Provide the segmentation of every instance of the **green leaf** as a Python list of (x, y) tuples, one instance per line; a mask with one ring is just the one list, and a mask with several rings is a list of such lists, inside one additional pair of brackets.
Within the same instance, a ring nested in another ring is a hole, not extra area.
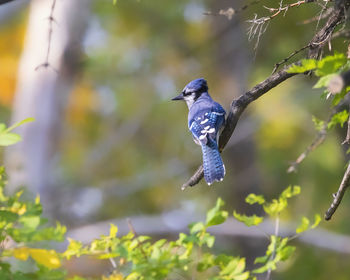
[[(235, 271), (239, 264), (239, 258), (234, 258), (221, 270), (220, 275), (229, 275), (231, 276)], [(244, 265), (245, 267), (245, 262)], [(244, 259), (243, 260), (244, 262)], [(244, 270), (244, 267), (243, 268)]]
[(214, 260), (214, 255), (213, 255), (209, 253), (204, 253), (202, 256), (201, 260), (197, 265), (197, 271), (202, 272), (214, 266), (215, 265)]
[(318, 76), (323, 76), (327, 75), (332, 74), (335, 72), (347, 62), (347, 59), (343, 53), (336, 53), (332, 56), (327, 56), (325, 57), (317, 63), (317, 69), (314, 73)]
[(261, 268), (254, 269), (252, 272), (256, 274), (259, 274), (264, 273), (270, 269), (273, 270), (277, 269), (276, 268), (276, 264), (274, 260), (270, 261), (268, 261), (265, 265), (260, 267)]
[(18, 214), (14, 213), (10, 211), (4, 210), (0, 210), (0, 221), (5, 221), (3, 222), (9, 223), (17, 221), (18, 217)]
[(270, 256), (264, 255), (266, 256), (257, 257), (254, 262), (254, 264), (261, 263), (266, 263), (268, 261), (269, 257)]
[(302, 73), (313, 70), (317, 68), (317, 60), (313, 59), (305, 59), (301, 60), (301, 65), (294, 64), (286, 71), (289, 73)]
[(250, 274), (248, 271), (245, 272), (239, 275), (235, 275), (233, 278), (233, 280), (245, 280), (249, 278)]
[(315, 214), (314, 220), (315, 218), (315, 220), (311, 227), (311, 229), (313, 229), (317, 227), (321, 221), (321, 216), (319, 214)]
[(299, 226), (297, 227), (296, 232), (298, 234), (303, 232), (307, 230), (309, 227), (310, 222), (308, 218), (304, 217), (302, 217), (302, 220)]
[(231, 275), (236, 275), (240, 274), (244, 271), (246, 263), (245, 262), (245, 258), (241, 258), (238, 263), (236, 267)]
[(205, 230), (205, 225), (201, 222), (196, 222), (198, 223), (193, 223), (189, 225), (190, 233), (193, 234), (197, 232)]
[(27, 118), (23, 120), (18, 122), (6, 129), (7, 133), (8, 132), (16, 128), (21, 125), (26, 123), (35, 121), (35, 119), (33, 118)]
[(248, 195), (245, 200), (246, 202), (247, 203), (252, 205), (253, 204), (257, 203), (261, 205), (265, 203), (265, 199), (264, 199), (263, 195), (257, 195), (252, 193)]
[(276, 255), (276, 259), (278, 259), (282, 261), (284, 261), (290, 258), (290, 257), (294, 252), (296, 248), (293, 246), (288, 246), (284, 247), (280, 250), (278, 250)]
[(280, 198), (285, 199), (290, 198), (299, 194), (300, 194), (301, 190), (302, 189), (298, 186), (288, 186), (282, 193), (280, 196)]
[(207, 227), (216, 225), (221, 224), (226, 221), (226, 220), (228, 216), (228, 212), (220, 209), (224, 206), (224, 203), (222, 199), (220, 198), (218, 198), (216, 204), (216, 206), (208, 211), (207, 214), (206, 221), (206, 225)]
[(324, 121), (319, 119), (314, 116), (312, 116), (312, 120), (314, 124), (315, 128), (317, 131), (321, 131), (323, 128), (325, 122)]
[(288, 186), (281, 194), (278, 199), (273, 199), (272, 202), (264, 204), (263, 207), (265, 212), (269, 215), (273, 217), (280, 213), (281, 212), (286, 208), (288, 204), (287, 199), (297, 195), (300, 193), (301, 189), (299, 186)]
[(17, 134), (13, 133), (6, 132), (2, 132), (0, 135), (0, 146), (7, 146), (15, 144), (21, 140), (21, 136)]
[(333, 77), (337, 75), (337, 74), (332, 73), (332, 74), (327, 75), (320, 77), (316, 84), (312, 87), (316, 89), (317, 88), (328, 87), (328, 85), (330, 81)]
[(40, 222), (40, 217), (38, 216), (21, 216), (19, 220), (24, 226), (31, 229), (35, 229), (39, 226)]
[(215, 242), (215, 236), (208, 234), (210, 233), (205, 233), (202, 238), (202, 242), (208, 246), (208, 248), (212, 248)]
[(334, 106), (338, 105), (341, 100), (343, 100), (343, 99), (348, 92), (347, 90), (349, 89), (347, 87), (344, 91), (344, 89), (339, 93), (333, 96), (332, 105), (333, 106)]
[(286, 199), (282, 199), (276, 200), (278, 199), (273, 199), (272, 202), (263, 205), (263, 207), (264, 211), (270, 216), (274, 217), (275, 216), (281, 212), (286, 208), (288, 204)]
[(243, 222), (246, 226), (250, 227), (251, 226), (256, 226), (263, 222), (264, 217), (255, 216), (257, 215), (248, 216), (239, 214), (235, 211), (234, 210), (233, 215), (238, 221)]
[(331, 120), (328, 124), (328, 129), (330, 129), (337, 125), (339, 123), (342, 128), (344, 124), (348, 119), (349, 115), (347, 110), (343, 110), (343, 111), (337, 113), (333, 115), (333, 116)]
[(232, 256), (228, 256), (224, 254), (222, 254), (218, 255), (215, 259), (215, 265), (217, 265), (221, 267), (223, 267), (227, 265), (233, 258)]
[(72, 257), (74, 256), (78, 257), (82, 254), (82, 250), (83, 246), (81, 242), (68, 238), (69, 244), (66, 250), (62, 255), (68, 260)]

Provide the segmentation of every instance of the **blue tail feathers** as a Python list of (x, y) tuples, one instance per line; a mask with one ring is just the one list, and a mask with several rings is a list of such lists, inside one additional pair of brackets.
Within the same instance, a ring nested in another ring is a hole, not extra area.
[(212, 139), (210, 139), (205, 146), (205, 144), (200, 145), (202, 146), (203, 159), (204, 177), (208, 185), (210, 185), (215, 181), (222, 181), (225, 175), (225, 167), (221, 158), (216, 141)]

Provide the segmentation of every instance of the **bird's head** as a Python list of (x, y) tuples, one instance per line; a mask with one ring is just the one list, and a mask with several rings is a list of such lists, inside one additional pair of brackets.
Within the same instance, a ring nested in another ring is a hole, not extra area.
[(189, 108), (201, 95), (201, 94), (208, 91), (208, 88), (206, 80), (202, 78), (200, 78), (194, 80), (187, 84), (181, 93), (181, 94), (173, 98), (172, 100), (185, 100)]

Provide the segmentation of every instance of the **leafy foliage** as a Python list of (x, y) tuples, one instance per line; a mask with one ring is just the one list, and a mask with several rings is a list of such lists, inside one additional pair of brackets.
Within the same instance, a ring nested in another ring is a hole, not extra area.
[[(102, 276), (102, 279), (124, 279), (128, 280), (159, 279), (164, 279), (176, 273), (187, 275), (195, 269), (196, 273), (205, 275), (206, 279), (217, 280), (231, 279), (238, 280), (255, 279), (254, 274), (263, 273), (270, 269), (275, 269), (278, 262), (286, 260), (291, 256), (295, 248), (288, 245), (289, 238), (284, 238), (274, 235), (270, 235), (270, 242), (265, 255), (256, 259), (254, 263), (263, 265), (251, 271), (246, 270), (245, 258), (222, 254), (216, 255), (210, 251), (215, 242), (215, 236), (211, 235), (207, 230), (212, 226), (224, 223), (228, 217), (228, 212), (222, 209), (224, 202), (219, 198), (213, 208), (208, 211), (205, 223), (197, 222), (189, 225), (189, 233), (180, 233), (177, 240), (171, 241), (164, 239), (154, 241), (148, 236), (138, 236), (131, 232), (123, 236), (118, 236), (118, 227), (112, 224), (108, 235), (99, 238), (86, 245), (76, 240), (69, 239), (69, 245), (63, 253), (42, 248), (39, 241), (49, 240), (62, 241), (66, 228), (58, 224), (54, 227), (43, 227), (45, 222), (41, 215), (41, 206), (38, 198), (33, 202), (20, 202), (21, 192), (9, 197), (4, 195), (3, 190), (5, 183), (4, 168), (1, 168), (1, 191), (0, 195), (1, 207), (0, 217), (1, 241), (6, 242), (10, 237), (18, 243), (2, 251), (1, 267), (0, 276), (16, 279), (63, 279), (66, 275), (65, 271), (61, 269), (62, 259), (78, 258), (85, 255), (101, 259), (111, 259), (119, 264), (113, 273), (108, 276)], [(287, 205), (287, 199), (299, 193), (300, 187), (288, 187), (279, 197), (267, 203), (263, 197), (252, 194), (247, 197), (249, 203), (261, 203), (267, 214), (274, 216), (284, 210)], [(33, 273), (24, 274), (19, 271), (12, 272), (4, 257), (13, 257), (26, 263), (30, 258), (37, 264), (37, 270)], [(249, 226), (257, 226), (263, 221), (264, 217), (240, 215), (234, 212), (234, 217)], [(315, 222), (310, 228), (308, 220), (304, 217), (301, 226), (297, 228), (297, 233), (316, 227), (320, 220), (318, 215)], [(198, 255), (198, 249), (204, 250), (203, 254)], [(39, 249), (32, 246), (35, 244), (39, 245)], [(72, 279), (84, 279), (80, 277)]]
[(347, 59), (344, 53), (334, 53), (336, 54), (327, 56), (320, 60), (312, 59), (302, 59), (300, 64), (293, 64), (286, 72), (293, 73), (304, 73), (315, 69), (315, 73), (318, 77), (322, 77), (328, 75), (333, 74), (337, 71), (345, 69), (342, 68), (346, 67)]
[[(350, 64), (347, 58), (344, 53), (335, 53), (334, 55), (330, 55), (325, 57), (319, 61), (314, 59), (306, 59), (302, 60), (300, 64), (295, 64), (290, 67), (287, 71), (290, 73), (306, 73), (309, 71), (314, 71), (315, 75), (319, 78), (313, 88), (326, 88), (324, 95), (328, 98), (332, 94), (328, 91), (328, 87), (332, 79), (343, 72), (350, 69)], [(334, 127), (338, 124), (342, 127), (347, 120), (349, 116), (348, 112), (345, 110), (335, 114), (327, 125), (327, 129), (330, 129)], [(349, 86), (342, 89), (340, 93), (333, 95), (332, 105), (334, 106), (340, 103), (340, 102), (350, 90)], [(315, 125), (316, 130), (320, 131), (324, 125), (324, 121), (319, 120), (313, 116), (312, 119)]]
[[(0, 262), (0, 279), (65, 279), (66, 272), (61, 268), (63, 259), (79, 258), (84, 255), (100, 259), (109, 259), (113, 266), (114, 272), (107, 276), (103, 274), (102, 279), (107, 280), (127, 280), (166, 279), (175, 274), (181, 274), (188, 275), (194, 271), (204, 279), (219, 280), (239, 280), (256, 279), (255, 275), (276, 269), (277, 264), (290, 258), (296, 247), (288, 245), (290, 238), (279, 236), (275, 228), (275, 235), (269, 235), (270, 242), (264, 256), (255, 259), (255, 263), (260, 265), (251, 271), (246, 270), (246, 262), (244, 257), (237, 257), (224, 254), (215, 255), (211, 250), (215, 242), (215, 237), (208, 232), (208, 228), (224, 223), (229, 215), (227, 211), (223, 210), (224, 201), (219, 197), (215, 206), (207, 212), (205, 222), (197, 222), (190, 224), (188, 233), (180, 233), (177, 240), (171, 241), (164, 239), (154, 241), (148, 236), (139, 236), (132, 232), (120, 237), (118, 235), (118, 226), (111, 224), (109, 234), (84, 245), (80, 241), (69, 239), (69, 245), (63, 253), (44, 248), (43, 241), (63, 241), (66, 228), (57, 223), (55, 227), (45, 227), (46, 221), (42, 216), (42, 209), (39, 196), (33, 201), (21, 201), (22, 190), (11, 196), (5, 194), (6, 177), (4, 167), (0, 167), (0, 242), (2, 246)], [(300, 186), (288, 186), (279, 197), (269, 202), (261, 195), (249, 194), (246, 199), (247, 204), (260, 204), (268, 216), (277, 219), (276, 226), (278, 222), (278, 216), (288, 205), (287, 199), (300, 194)], [(37, 269), (30, 273), (23, 273), (12, 268), (6, 260), (11, 257), (23, 262), (28, 262), (30, 258), (35, 262)], [(265, 218), (254, 215), (250, 216), (238, 214), (235, 210), (233, 216), (239, 221), (244, 223), (248, 226), (258, 226)], [(316, 214), (314, 224), (310, 226), (310, 222), (306, 217), (302, 217), (302, 222), (296, 230), (297, 234), (316, 227), (320, 221), (320, 216)], [(14, 240), (13, 244), (5, 246), (9, 239)], [(9, 131), (21, 123), (7, 129)], [(84, 279), (79, 276), (72, 279)]]
[[(255, 260), (254, 264), (262, 264), (261, 266), (253, 270), (251, 273), (257, 274), (264, 273), (269, 270), (275, 270), (278, 262), (288, 260), (295, 250), (295, 247), (287, 244), (297, 236), (287, 237), (282, 237), (278, 235), (279, 223), (279, 215), (285, 210), (288, 205), (288, 199), (300, 194), (301, 190), (299, 186), (288, 186), (277, 199), (273, 199), (269, 202), (261, 195), (251, 194), (247, 196), (246, 201), (249, 204), (254, 204), (256, 203), (262, 205), (265, 212), (269, 217), (276, 220), (275, 230), (275, 234), (269, 236), (270, 243), (264, 256), (258, 257)], [(248, 226), (257, 226), (263, 222), (264, 217), (258, 217), (255, 215), (249, 216), (237, 214), (235, 210), (233, 214), (238, 221), (245, 223)], [(310, 222), (308, 218), (302, 216), (302, 222), (296, 230), (297, 235), (307, 230), (315, 228), (321, 221), (320, 215), (316, 214), (314, 224), (310, 226)]]
[[(310, 71), (314, 71), (315, 75), (319, 78), (317, 82), (314, 86), (314, 88), (327, 88), (330, 82), (333, 77), (342, 73), (342, 72), (350, 69), (350, 64), (345, 54), (343, 53), (334, 53), (336, 54), (327, 56), (320, 60), (310, 59), (305, 59), (301, 60), (300, 64), (295, 64), (290, 67), (286, 72), (293, 73), (306, 73)], [(346, 87), (338, 94), (334, 95), (332, 103), (333, 105), (337, 105), (344, 97), (346, 93), (350, 90), (350, 87)], [(328, 90), (325, 90), (326, 96), (330, 96)]]
[(327, 125), (328, 129), (330, 129), (337, 125), (338, 123), (342, 128), (344, 124), (348, 119), (349, 115), (348, 111), (344, 110), (342, 111), (337, 113), (333, 115), (332, 119), (331, 120)]
[[(63, 279), (65, 273), (61, 271), (52, 270), (61, 267), (61, 260), (58, 253), (54, 250), (48, 250), (44, 248), (35, 248), (34, 245), (43, 247), (42, 241), (63, 241), (66, 228), (58, 223), (53, 227), (46, 227), (47, 220), (42, 217), (42, 207), (40, 203), (40, 198), (38, 197), (33, 201), (22, 201), (21, 197), (24, 191), (19, 191), (10, 196), (5, 194), (6, 176), (4, 167), (0, 166), (0, 241), (2, 248), (1, 252), (0, 271), (0, 279)], [(4, 261), (4, 257), (13, 257), (22, 261), (26, 261), (31, 257), (35, 262), (38, 270), (34, 273), (23, 273), (19, 271), (13, 271), (8, 263)], [(10, 131), (22, 124), (34, 120), (29, 118), (14, 125), (8, 128), (4, 124), (0, 124), (1, 131), (0, 134), (0, 145), (5, 146), (17, 143), (21, 139), (19, 135), (11, 132)], [(14, 243), (16, 245), (8, 245)]]
[(21, 139), (20, 135), (11, 132), (12, 130), (25, 123), (34, 121), (34, 118), (28, 118), (26, 119), (21, 121), (7, 128), (5, 124), (1, 123), (0, 126), (0, 146), (7, 146), (12, 145), (20, 141)]

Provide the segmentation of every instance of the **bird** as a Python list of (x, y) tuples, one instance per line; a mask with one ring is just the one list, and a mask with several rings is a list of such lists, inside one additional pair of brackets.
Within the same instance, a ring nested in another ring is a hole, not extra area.
[(207, 82), (204, 78), (198, 78), (190, 82), (185, 86), (180, 95), (176, 96), (171, 100), (184, 100), (189, 108), (188, 119), (188, 127), (193, 137), (195, 143), (201, 146), (202, 150), (203, 160), (204, 177), (206, 182), (209, 186), (216, 181), (218, 182), (223, 181), (225, 174), (225, 167), (218, 148), (218, 137), (220, 130), (225, 126), (225, 111), (221, 105), (213, 100), (209, 94)]

